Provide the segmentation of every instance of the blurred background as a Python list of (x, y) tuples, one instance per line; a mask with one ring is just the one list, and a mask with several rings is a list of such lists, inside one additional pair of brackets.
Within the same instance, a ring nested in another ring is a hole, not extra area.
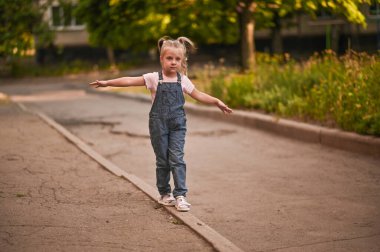
[(182, 1), (166, 0), (13, 0), (0, 0), (0, 75), (7, 78), (74, 74), (94, 72), (112, 72), (107, 77), (122, 76), (128, 69), (149, 67), (159, 68), (158, 54), (156, 45), (159, 38), (165, 35), (175, 38), (185, 36), (193, 40), (199, 49), (189, 56), (190, 69), (189, 75), (199, 88), (225, 100), (234, 108), (253, 109), (296, 119), (350, 130), (365, 134), (380, 135), (380, 89), (379, 85), (380, 73), (379, 55), (380, 45), (380, 0), (265, 0), (260, 1), (244, 0), (186, 0)]
[[(306, 1), (294, 0), (244, 1), (230, 0), (219, 1), (197, 0), (178, 1), (168, 0), (153, 0), (149, 1), (129, 0), (19, 0), (11, 1), (1, 0), (1, 45), (0, 50), (2, 71), (4, 75), (4, 64), (14, 63), (16, 59), (32, 57), (34, 63), (41, 65), (75, 61), (79, 67), (80, 61), (101, 64), (118, 64), (144, 62), (156, 59), (156, 41), (165, 34), (173, 37), (186, 36), (194, 40), (197, 44), (199, 51), (190, 62), (194, 63), (199, 60), (218, 60), (225, 57), (227, 64), (244, 64), (244, 57), (250, 57), (251, 50), (273, 54), (289, 53), (295, 59), (305, 59), (314, 53), (329, 49), (339, 54), (343, 54), (349, 50), (373, 53), (380, 49), (380, 9), (378, 1), (358, 0), (335, 1), (311, 0)], [(244, 51), (244, 47), (251, 48)]]

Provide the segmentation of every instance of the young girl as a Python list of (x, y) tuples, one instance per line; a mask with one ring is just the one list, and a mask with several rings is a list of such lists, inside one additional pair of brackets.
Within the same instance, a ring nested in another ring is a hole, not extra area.
[[(152, 99), (152, 106), (149, 115), (149, 129), (151, 142), (156, 158), (156, 184), (160, 195), (158, 202), (164, 205), (175, 206), (178, 211), (190, 211), (190, 205), (186, 199), (186, 194), (188, 190), (186, 186), (186, 165), (183, 159), (186, 128), (186, 117), (184, 109), (184, 105), (185, 101), (183, 93), (185, 93), (201, 103), (216, 105), (223, 113), (228, 114), (233, 111), (220, 100), (205, 93), (198, 91), (186, 75), (187, 71), (187, 49), (194, 49), (194, 45), (192, 41), (185, 37), (180, 37), (175, 40), (163, 36), (158, 42), (158, 47), (160, 54), (161, 71), (145, 74), (139, 77), (125, 77), (109, 80), (98, 80), (89, 84), (95, 88), (111, 86), (116, 87), (145, 86), (150, 90)], [(170, 172), (172, 172), (174, 183), (174, 189), (172, 193), (169, 183), (170, 179)]]

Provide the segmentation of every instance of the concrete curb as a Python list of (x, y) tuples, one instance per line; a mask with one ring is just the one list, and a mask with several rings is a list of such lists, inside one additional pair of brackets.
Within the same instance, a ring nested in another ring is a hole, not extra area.
[[(43, 121), (63, 135), (67, 140), (75, 145), (83, 152), (89, 156), (110, 172), (129, 181), (153, 200), (156, 201), (157, 193), (155, 189), (136, 176), (128, 173), (117, 166), (102, 156), (81, 140), (51, 118), (41, 112), (29, 110), (23, 103), (15, 102), (21, 109), (29, 113), (33, 113), (40, 117)], [(241, 252), (243, 251), (227, 239), (190, 213), (178, 212), (175, 208), (163, 206), (167, 211), (193, 230), (205, 240), (212, 245), (215, 250), (222, 252)]]
[[(235, 110), (233, 114), (226, 116), (216, 108), (186, 103), (185, 108), (187, 112), (195, 115), (226, 122), (246, 127), (250, 127), (271, 132), (279, 135), (307, 142), (316, 143), (346, 151), (380, 157), (380, 138), (372, 136), (366, 136), (355, 133), (343, 131), (338, 129), (333, 129), (280, 118), (251, 111), (250, 112)], [(132, 99), (144, 102), (151, 102), (149, 95), (140, 94), (120, 93), (99, 91), (89, 87), (86, 91), (90, 93), (103, 94), (119, 97)]]

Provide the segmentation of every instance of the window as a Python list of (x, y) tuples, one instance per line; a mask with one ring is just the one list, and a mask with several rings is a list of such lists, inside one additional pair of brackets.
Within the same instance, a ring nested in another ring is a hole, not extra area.
[(376, 16), (374, 17), (378, 16), (379, 18), (380, 14), (380, 4), (378, 3), (372, 3), (374, 4), (370, 5), (369, 11), (369, 15), (372, 16)]
[(61, 7), (57, 6), (53, 6), (55, 7), (52, 7), (52, 25), (55, 26), (62, 26), (61, 19), (60, 11)]
[(81, 20), (79, 18), (75, 17), (74, 13), (75, 5), (69, 4), (59, 6), (57, 5), (51, 7), (51, 23), (52, 27), (57, 28), (66, 28), (70, 29), (83, 28), (83, 24)]

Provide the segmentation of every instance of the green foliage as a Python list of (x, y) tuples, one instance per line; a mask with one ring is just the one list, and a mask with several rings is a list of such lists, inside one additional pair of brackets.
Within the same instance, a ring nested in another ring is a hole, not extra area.
[(324, 10), (335, 15), (340, 15), (346, 17), (351, 22), (365, 25), (365, 19), (359, 8), (362, 3), (371, 3), (371, 0), (335, 0), (331, 1), (323, 0), (226, 0), (222, 1), (208, 0), (189, 0), (185, 1), (169, 0), (152, 0), (148, 1), (134, 0), (80, 0), (76, 13), (85, 23), (90, 34), (89, 38), (91, 45), (117, 49), (147, 50), (154, 47), (158, 38), (167, 35), (173, 37), (188, 36), (198, 43), (208, 44), (221, 43), (228, 44), (242, 42), (241, 62), (245, 71), (254, 66), (254, 47), (245, 30), (254, 27), (258, 29), (273, 27), (280, 28), (280, 19), (293, 16), (299, 13), (306, 13), (314, 17), (319, 11)]
[(236, 43), (238, 36), (238, 17), (235, 9), (236, 5), (236, 1), (232, 0), (218, 1), (198, 0), (192, 1), (175, 1), (167, 1), (172, 4), (168, 9), (171, 16), (171, 20), (167, 31), (173, 36), (180, 36), (183, 34), (192, 38), (198, 42), (207, 44), (222, 43)]
[(90, 34), (90, 43), (96, 46), (119, 48), (123, 49), (132, 47), (136, 50), (146, 49), (147, 45), (151, 44), (162, 32), (166, 27), (167, 17), (161, 14), (161, 6), (158, 1), (141, 1), (133, 0), (129, 1), (89, 0), (83, 0), (78, 3), (76, 11), (76, 15), (81, 17), (87, 28)]
[(76, 14), (85, 22), (90, 35), (90, 42), (95, 46), (100, 46), (125, 49), (130, 48), (134, 50), (145, 50), (156, 45), (156, 41), (165, 34), (173, 37), (182, 36), (186, 36), (190, 37), (199, 43), (235, 43), (237, 39), (237, 17), (233, 5), (236, 1), (216, 1), (198, 0), (194, 1), (154, 0), (149, 1), (131, 0), (83, 0), (78, 3)]
[[(360, 8), (363, 4), (371, 4), (374, 0), (309, 0), (305, 1), (297, 0), (289, 0), (294, 3), (297, 9), (302, 10), (308, 13), (312, 16), (316, 16), (316, 13), (321, 10), (326, 11), (334, 15), (341, 16), (345, 17), (349, 22), (354, 23), (360, 24), (366, 27), (366, 22), (365, 17), (362, 12)], [(374, 1), (380, 2), (379, 0)]]
[(211, 80), (210, 92), (214, 94), (216, 96), (221, 98), (222, 100), (224, 96), (225, 97), (224, 87), (227, 85), (225, 85), (226, 83), (225, 77), (224, 75), (220, 75)]
[[(41, 47), (52, 41), (54, 35), (49, 30), (47, 24), (43, 22), (42, 17), (43, 12), (46, 5), (39, 4), (33, 0), (14, 0), (10, 1), (6, 0), (0, 0), (0, 57), (4, 57), (18, 55), (22, 55), (26, 50), (31, 49), (37, 46)], [(34, 36), (38, 37), (38, 41), (34, 41)]]
[(341, 16), (345, 18), (350, 22), (366, 26), (366, 21), (361, 9), (359, 8), (364, 4), (370, 4), (373, 2), (380, 2), (380, 0), (269, 0), (265, 1), (256, 1), (257, 7), (254, 14), (257, 26), (258, 29), (271, 27), (275, 26), (275, 18), (285, 18), (293, 16), (298, 13), (305, 13), (315, 18), (318, 12), (324, 11), (336, 16)]
[(227, 84), (226, 91), (227, 95), (225, 101), (229, 104), (234, 107), (240, 106), (245, 107), (251, 107), (252, 103), (252, 99), (251, 94), (252, 94), (254, 90), (254, 85), (253, 87), (254, 81), (254, 79), (252, 74), (249, 74), (245, 75), (233, 75), (230, 81), (228, 86)]
[(259, 54), (257, 58), (257, 69), (253, 74), (241, 75), (224, 71), (211, 80), (210, 91), (213, 95), (223, 98), (230, 106), (237, 108), (254, 108), (277, 114), (282, 116), (306, 120), (306, 121), (319, 122), (325, 125), (337, 126), (345, 130), (353, 131), (363, 134), (380, 135), (380, 76), (380, 53), (373, 56), (351, 52), (340, 58), (330, 51), (326, 51), (321, 55), (315, 55), (305, 62), (297, 63), (286, 55), (285, 57), (277, 56), (271, 57), (265, 54)]

